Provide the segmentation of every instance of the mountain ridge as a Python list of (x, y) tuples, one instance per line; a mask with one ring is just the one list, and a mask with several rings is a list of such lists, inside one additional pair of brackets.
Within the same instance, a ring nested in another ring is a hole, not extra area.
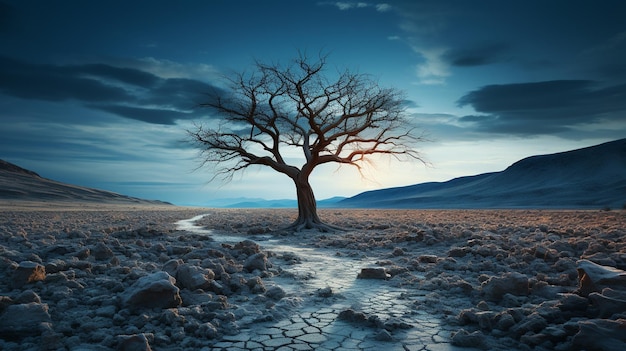
[(531, 156), (517, 161), (502, 171), (455, 178), (444, 182), (431, 182), (391, 188), (368, 191), (338, 202), (336, 207), (381, 208), (591, 208), (622, 207), (626, 202), (626, 138), (593, 146), (551, 154)]
[(42, 177), (34, 171), (28, 170), (4, 160), (0, 160), (0, 200), (16, 201), (47, 202), (76, 202), (95, 203), (145, 205), (171, 205), (170, 203), (157, 200), (149, 200), (137, 198), (108, 191), (64, 183)]

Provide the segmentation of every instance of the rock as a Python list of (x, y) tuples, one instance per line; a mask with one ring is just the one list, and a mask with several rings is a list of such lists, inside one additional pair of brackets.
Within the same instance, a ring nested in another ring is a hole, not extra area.
[(278, 286), (271, 286), (273, 287), (268, 288), (264, 295), (268, 297), (269, 298), (275, 300), (279, 300), (285, 297), (286, 295), (285, 291), (282, 288)]
[(542, 330), (548, 326), (547, 321), (541, 316), (538, 313), (534, 312), (522, 321), (511, 328), (511, 332), (519, 337), (527, 333), (528, 332), (532, 332), (536, 333)]
[(324, 287), (326, 288), (321, 288), (317, 290), (317, 294), (319, 297), (323, 297), (326, 298), (330, 297), (334, 294), (332, 288), (328, 287)]
[(548, 335), (547, 335), (543, 333), (527, 333), (529, 334), (522, 335), (520, 338), (520, 343), (532, 346), (536, 346), (545, 342), (549, 339)]
[(38, 294), (31, 290), (25, 290), (20, 294), (16, 297), (15, 302), (19, 304), (25, 304), (33, 302), (37, 303), (41, 303), (41, 299)]
[(553, 338), (560, 339), (566, 338), (568, 334), (564, 327), (562, 326), (550, 326), (542, 330), (542, 334), (544, 334)]
[(557, 254), (556, 250), (552, 249), (546, 247), (541, 245), (538, 245), (534, 247), (534, 256), (538, 258), (540, 258), (549, 261), (555, 260), (557, 258)]
[(173, 259), (168, 261), (163, 264), (162, 270), (166, 272), (170, 275), (175, 278), (177, 278), (177, 275), (178, 267), (184, 264), (184, 261), (180, 259)]
[(532, 288), (532, 294), (550, 300), (555, 299), (561, 294), (570, 291), (569, 287), (562, 286), (550, 285), (542, 281), (535, 284)]
[(392, 331), (402, 329), (409, 329), (413, 328), (413, 325), (407, 323), (400, 320), (396, 318), (391, 318), (387, 320), (382, 324), (383, 328), (389, 331)]
[(577, 267), (579, 283), (579, 287), (577, 291), (581, 296), (587, 296), (593, 292), (601, 292), (603, 288), (608, 287), (626, 290), (626, 271), (611, 267), (597, 264), (588, 260), (579, 260), (577, 263)]
[(67, 265), (67, 263), (63, 260), (57, 259), (53, 259), (55, 260), (50, 261), (45, 265), (45, 269), (46, 273), (57, 273), (66, 269)]
[(179, 292), (179, 288), (175, 284), (177, 280), (165, 272), (161, 271), (140, 278), (129, 288), (124, 293), (124, 302), (131, 307), (162, 308), (170, 308), (179, 306), (182, 302)]
[(419, 262), (426, 263), (437, 263), (438, 257), (435, 255), (420, 255), (418, 258)]
[(45, 280), (46, 275), (44, 266), (35, 262), (29, 261), (20, 262), (18, 266), (13, 273), (11, 284), (13, 288), (20, 288), (29, 283)]
[(451, 257), (455, 257), (460, 258), (466, 256), (470, 251), (471, 253), (471, 248), (467, 247), (452, 247), (448, 252), (448, 256)]
[(626, 291), (615, 290), (610, 288), (604, 288), (602, 291), (602, 295), (613, 298), (622, 300), (626, 300)]
[(612, 316), (613, 314), (625, 312), (626, 310), (626, 301), (621, 299), (608, 296), (598, 293), (594, 292), (589, 294), (588, 298), (592, 303), (592, 305), (598, 309), (598, 318), (607, 318)]
[(374, 339), (380, 341), (392, 341), (393, 339), (392, 335), (391, 334), (388, 330), (384, 329), (383, 329), (379, 331), (374, 335)]
[(265, 271), (267, 270), (267, 266), (268, 262), (265, 253), (259, 252), (248, 257), (244, 263), (243, 268), (249, 272), (253, 272), (254, 270)]
[(578, 350), (588, 349), (593, 350), (605, 351), (626, 350), (626, 333), (623, 332), (626, 328), (626, 319), (611, 320), (596, 319), (578, 322), (579, 330), (572, 340), (572, 345)]
[(358, 274), (357, 279), (387, 279), (391, 276), (385, 271), (387, 270), (383, 267), (372, 267), (368, 268), (362, 268), (360, 273)]
[(97, 260), (104, 260), (112, 258), (114, 255), (113, 251), (106, 245), (101, 242), (97, 244), (91, 250), (92, 256)]
[(484, 341), (485, 337), (483, 333), (479, 331), (477, 331), (470, 333), (463, 329), (462, 329), (457, 332), (452, 334), (452, 338), (451, 340), (453, 345), (461, 347), (475, 347), (480, 348), (484, 346)]
[(350, 322), (361, 323), (366, 323), (368, 319), (366, 315), (362, 312), (358, 312), (351, 309), (347, 309), (342, 311), (338, 314), (337, 319), (346, 321)]
[(514, 317), (509, 313), (507, 312), (502, 312), (502, 313), (498, 315), (497, 322), (495, 327), (500, 330), (506, 331), (514, 325), (516, 324)]
[(267, 290), (261, 278), (257, 276), (258, 277), (253, 277), (246, 282), (246, 284), (252, 293), (257, 294), (263, 293)]
[(199, 334), (209, 339), (214, 339), (218, 337), (219, 333), (217, 329), (212, 323), (208, 322), (207, 322), (200, 325), (197, 331)]
[(404, 249), (397, 247), (393, 249), (392, 255), (395, 256), (401, 256), (405, 255), (405, 253)]
[(7, 296), (0, 296), (0, 314), (9, 306), (15, 304), (15, 302), (14, 300)]
[(561, 294), (561, 297), (557, 306), (557, 307), (563, 311), (571, 311), (569, 312), (578, 311), (582, 311), (586, 310), (589, 304), (589, 300), (576, 294)]
[(489, 330), (493, 329), (494, 326), (496, 322), (496, 312), (492, 311), (480, 311), (475, 313), (475, 315), (476, 321), (481, 329)]
[(133, 335), (123, 335), (119, 337), (121, 339), (118, 346), (117, 350), (122, 351), (152, 351), (147, 338), (145, 334), (137, 334)]
[(528, 279), (525, 275), (515, 272), (508, 272), (499, 277), (492, 277), (481, 284), (481, 290), (485, 297), (494, 301), (498, 301), (502, 299), (505, 294), (510, 294), (518, 296), (529, 295), (529, 283)]
[(16, 337), (26, 335), (40, 335), (44, 328), (45, 324), (50, 322), (51, 318), (48, 312), (48, 305), (32, 302), (25, 304), (17, 304), (8, 306), (0, 317), (0, 335), (6, 335)]
[(258, 253), (260, 253), (260, 246), (256, 243), (250, 240), (244, 240), (234, 245), (233, 249), (241, 252), (247, 255), (252, 255)]
[(214, 281), (215, 275), (212, 270), (188, 264), (184, 264), (178, 267), (177, 272), (176, 278), (178, 283), (181, 287), (186, 288), (190, 290), (202, 289), (206, 289), (211, 286), (211, 281)]
[(91, 252), (89, 248), (83, 248), (74, 255), (78, 258), (78, 259), (83, 260), (87, 259), (91, 254)]
[(213, 280), (210, 282), (210, 286), (206, 289), (220, 295), (224, 295), (226, 294), (228, 290), (224, 285), (219, 283), (218, 281)]

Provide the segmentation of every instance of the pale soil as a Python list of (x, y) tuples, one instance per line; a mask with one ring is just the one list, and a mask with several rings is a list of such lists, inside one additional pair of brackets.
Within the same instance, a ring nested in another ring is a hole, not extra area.
[[(459, 317), (462, 311), (480, 306), (495, 313), (516, 309), (521, 314), (541, 311), (547, 301), (557, 301), (559, 296), (534, 293), (501, 301), (486, 301), (480, 286), (490, 277), (496, 277), (508, 272), (518, 272), (528, 277), (531, 288), (556, 287), (558, 291), (573, 292), (577, 287), (576, 261), (583, 258), (626, 270), (626, 211), (474, 210), (361, 210), (325, 209), (318, 211), (323, 221), (347, 229), (343, 232), (323, 233), (312, 231), (288, 233), (279, 230), (294, 221), (297, 211), (289, 209), (213, 209), (166, 207), (36, 204), (4, 204), (0, 209), (0, 257), (3, 261), (0, 269), (5, 277), (0, 282), (0, 294), (14, 299), (26, 290), (34, 290), (50, 308), (55, 339), (60, 346), (67, 346), (62, 336), (68, 333), (61, 316), (54, 313), (57, 293), (49, 289), (52, 283), (40, 282), (18, 290), (9, 288), (8, 274), (19, 261), (38, 261), (45, 266), (49, 260), (77, 262), (72, 253), (101, 242), (112, 248), (118, 258), (117, 267), (130, 267), (133, 275), (140, 276), (159, 269), (167, 259), (179, 258), (173, 253), (147, 254), (149, 248), (161, 244), (175, 249), (185, 244), (191, 250), (222, 249), (208, 241), (175, 230), (174, 222), (201, 214), (209, 214), (198, 222), (218, 234), (242, 235), (254, 240), (259, 235), (274, 235), (293, 245), (333, 250), (337, 256), (368, 257), (379, 266), (384, 266), (392, 275), (389, 283), (430, 291), (429, 295), (421, 303), (448, 323), (472, 331), (478, 330), (484, 333), (488, 345), (501, 345), (493, 349), (568, 349), (574, 333), (565, 321), (547, 319), (548, 324), (564, 330), (568, 334), (559, 338), (526, 338), (483, 326)], [(93, 274), (108, 275), (107, 265), (88, 257), (80, 259), (93, 264), (92, 271), (81, 273), (78, 268), (71, 268), (77, 282), (89, 288)], [(128, 328), (134, 333), (145, 332), (141, 328), (122, 325), (107, 325), (103, 320), (102, 333), (130, 334), (121, 329)], [(74, 336), (73, 344), (88, 343), (103, 336), (96, 331), (87, 329)], [(156, 349), (169, 349), (181, 341), (171, 337), (156, 340)], [(68, 253), (57, 257), (50, 252), (49, 247), (65, 247)], [(280, 256), (268, 258), (275, 261), (275, 267), (264, 275), (279, 274)], [(4, 345), (6, 350), (21, 349), (10, 341)], [(27, 342), (37, 343), (37, 336), (29, 336)], [(610, 317), (614, 319), (626, 317), (623, 313)], [(108, 340), (108, 346), (116, 346), (116, 340)], [(71, 314), (76, 308), (63, 307)], [(131, 317), (126, 323), (135, 323)], [(98, 296), (90, 296), (92, 302)], [(72, 297), (80, 303), (80, 297)]]

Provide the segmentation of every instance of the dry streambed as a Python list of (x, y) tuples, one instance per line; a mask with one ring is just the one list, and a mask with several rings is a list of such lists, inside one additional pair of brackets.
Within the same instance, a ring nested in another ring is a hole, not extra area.
[[(453, 345), (491, 349), (530, 349), (561, 350), (581, 349), (602, 350), (620, 350), (626, 348), (626, 338), (621, 331), (626, 327), (626, 297), (623, 292), (626, 282), (626, 274), (620, 270), (626, 269), (626, 211), (539, 211), (527, 210), (505, 211), (409, 211), (328, 210), (323, 212), (323, 218), (334, 224), (351, 229), (341, 234), (303, 234), (297, 240), (306, 246), (336, 250), (338, 255), (360, 256), (371, 259), (392, 275), (387, 283), (421, 292), (415, 298), (415, 308), (428, 309), (445, 323), (459, 327), (451, 336)], [(263, 233), (278, 223), (288, 223), (290, 212), (226, 212), (221, 216), (208, 216), (203, 219), (207, 225), (229, 232)], [(422, 291), (430, 292), (423, 298)], [(580, 277), (585, 283), (581, 288)]]
[[(276, 283), (288, 278), (303, 279), (281, 265), (298, 266), (298, 253), (264, 251), (263, 242), (270, 235), (292, 246), (325, 250), (339, 257), (353, 257), (382, 269), (390, 277), (377, 283), (403, 289), (408, 305), (436, 316), (451, 332), (449, 336), (452, 345), (493, 349), (585, 349), (612, 350), (624, 348), (624, 337), (619, 332), (626, 316), (620, 284), (623, 274), (590, 263), (626, 270), (626, 214), (622, 211), (399, 211), (323, 210), (320, 215), (330, 223), (348, 228), (347, 232), (329, 233), (305, 232), (294, 234), (273, 231), (292, 222), (296, 212), (289, 210), (188, 210), (180, 211), (68, 211), (62, 212), (4, 211), (0, 218), (0, 350), (87, 350), (124, 349), (194, 350), (210, 346), (253, 325), (286, 318), (302, 303), (303, 298)], [(246, 236), (251, 240), (222, 244), (208, 236), (175, 230), (175, 221), (210, 212), (198, 222), (218, 235)], [(351, 310), (342, 315), (349, 323), (365, 315), (367, 311)], [(579, 289), (580, 259), (587, 272), (583, 289)], [(319, 286), (318, 297), (333, 293)]]

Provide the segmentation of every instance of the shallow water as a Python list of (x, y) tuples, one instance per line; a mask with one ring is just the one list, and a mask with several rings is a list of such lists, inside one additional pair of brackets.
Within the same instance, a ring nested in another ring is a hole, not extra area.
[[(253, 323), (245, 327), (237, 336), (226, 336), (213, 346), (229, 349), (235, 347), (265, 350), (283, 349), (288, 350), (313, 349), (340, 350), (460, 350), (449, 343), (450, 330), (442, 325), (437, 317), (419, 308), (419, 302), (427, 292), (399, 287), (386, 280), (356, 279), (361, 268), (375, 266), (376, 259), (364, 257), (349, 257), (336, 250), (316, 249), (298, 246), (283, 239), (268, 235), (253, 237), (265, 252), (271, 252), (270, 262), (280, 263), (281, 275), (265, 279), (270, 284), (274, 283), (284, 289), (288, 297), (295, 297), (303, 302), (289, 316), (277, 322)], [(378, 336), (382, 328), (362, 323), (339, 320), (337, 316), (348, 308), (377, 318), (382, 322), (395, 322), (413, 326), (408, 329), (391, 329), (392, 341), (380, 341)], [(199, 234), (210, 235), (217, 242), (234, 243), (251, 238), (242, 236), (217, 234), (194, 223), (207, 215), (201, 215), (175, 223), (179, 229)], [(332, 288), (332, 296), (320, 295), (320, 289)]]

